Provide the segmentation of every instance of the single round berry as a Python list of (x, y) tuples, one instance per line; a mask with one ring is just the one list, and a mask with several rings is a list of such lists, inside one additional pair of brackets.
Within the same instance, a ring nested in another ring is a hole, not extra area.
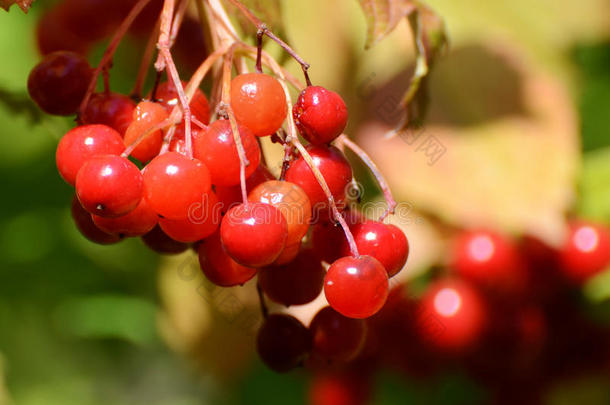
[(148, 248), (156, 252), (162, 254), (178, 254), (183, 252), (190, 248), (188, 244), (179, 242), (172, 239), (164, 233), (160, 226), (155, 226), (151, 231), (141, 237), (142, 240)]
[(262, 289), (269, 298), (275, 302), (286, 306), (295, 305), (302, 305), (313, 301), (322, 291), (324, 282), (325, 270), (320, 261), (308, 250), (302, 250), (292, 262), (281, 266), (272, 266), (266, 267), (260, 270), (258, 279)]
[(244, 266), (255, 267), (267, 266), (275, 261), (284, 248), (287, 235), (287, 223), (282, 213), (277, 209), (269, 204), (257, 203), (248, 203), (236, 206), (229, 210), (221, 222), (220, 232), (222, 243), (227, 253), (236, 261)]
[[(383, 265), (387, 272), (390, 278), (400, 271), (406, 263), (409, 251), (409, 246), (406, 238), (403, 232), (395, 226), (371, 220), (365, 220), (350, 227), (358, 248), (360, 254), (374, 257)], [(341, 255), (346, 256), (350, 254), (350, 249), (345, 236), (342, 240)]]
[(312, 214), (309, 199), (301, 187), (295, 184), (287, 181), (270, 180), (259, 185), (249, 193), (248, 200), (254, 202), (259, 202), (272, 205), (280, 210), (287, 222), (288, 230), (288, 235), (286, 241), (286, 245), (293, 245), (299, 243), (308, 230)]
[(237, 121), (248, 128), (257, 136), (264, 136), (273, 134), (280, 128), (287, 114), (287, 108), (284, 90), (278, 80), (269, 75), (261, 73), (247, 73), (236, 76), (231, 83), (231, 105)]
[[(217, 120), (210, 125), (206, 130), (201, 132), (200, 135), (193, 139), (193, 156), (206, 164), (210, 171), (213, 185), (232, 186), (240, 183), (240, 163), (237, 146), (234, 141), (234, 139), (230, 124), (228, 120)], [(239, 135), (249, 164), (245, 169), (245, 173), (246, 177), (252, 175), (260, 163), (260, 157), (261, 153), (257, 141), (250, 131), (245, 127), (239, 126)]]
[(160, 104), (147, 101), (141, 101), (133, 112), (132, 121), (125, 133), (124, 140), (125, 145), (129, 146), (138, 141), (137, 146), (132, 150), (131, 155), (142, 162), (148, 162), (159, 154), (163, 141), (163, 133), (161, 129), (151, 131), (155, 126), (162, 123), (168, 118), (168, 114)]
[(91, 214), (82, 207), (76, 196), (74, 196), (71, 205), (71, 214), (77, 228), (85, 238), (95, 243), (105, 245), (117, 243), (122, 239), (122, 236), (117, 234), (111, 234), (103, 231), (94, 224)]
[(93, 157), (83, 164), (76, 177), (76, 192), (82, 206), (90, 213), (105, 217), (117, 217), (129, 213), (137, 207), (142, 197), (143, 184), (141, 171), (131, 162), (120, 156), (112, 155), (99, 155)]
[[(169, 149), (170, 151), (179, 153), (183, 155), (187, 156), (187, 152), (185, 132), (185, 126), (182, 124), (175, 127), (175, 130), (170, 142)], [(201, 136), (201, 130), (195, 127), (191, 127), (191, 145), (194, 145), (195, 139)], [(167, 136), (167, 131), (164, 135)]]
[[(326, 182), (336, 202), (339, 203), (345, 199), (346, 189), (352, 178), (352, 170), (350, 165), (341, 152), (334, 147), (314, 146), (309, 145), (307, 149), (313, 160), (314, 165), (318, 168)], [(296, 184), (302, 188), (308, 196), (315, 215), (319, 215), (328, 210), (328, 200), (322, 188), (319, 184), (307, 162), (301, 156), (290, 165), (286, 173), (286, 180)]]
[(136, 208), (125, 215), (113, 218), (107, 218), (96, 215), (92, 215), (93, 221), (97, 227), (104, 231), (109, 233), (131, 237), (142, 236), (151, 231), (158, 224), (158, 216), (152, 209), (146, 199), (142, 198)]
[(475, 230), (461, 233), (454, 241), (450, 255), (453, 268), (460, 277), (467, 279), (482, 287), (498, 292), (518, 292), (524, 288), (526, 280), (525, 269), (522, 264), (516, 247), (512, 241), (494, 232), (483, 230)]
[(282, 314), (272, 314), (265, 320), (258, 333), (257, 338), (257, 351), (261, 359), (268, 367), (277, 372), (287, 372), (301, 365), (307, 358), (311, 349), (312, 342), (309, 330), (298, 320), (290, 315)]
[(325, 280), (324, 292), (331, 307), (344, 316), (360, 319), (367, 318), (378, 312), (383, 306), (388, 296), (389, 286), (387, 273), (382, 264), (371, 256), (361, 256), (359, 257), (344, 257), (334, 262), (329, 268)]
[(479, 340), (486, 322), (486, 314), (485, 305), (478, 291), (465, 282), (458, 280), (447, 279), (434, 282), (421, 298), (415, 321), (417, 331), (422, 341), (431, 347), (446, 351), (461, 351), (471, 348)]
[(569, 224), (569, 229), (566, 241), (560, 249), (559, 254), (560, 269), (567, 278), (574, 282), (581, 283), (589, 279), (610, 266), (610, 230), (603, 225), (584, 221), (574, 221)]
[[(222, 211), (226, 212), (231, 208), (242, 203), (241, 185), (236, 185), (234, 186), (215, 186), (217, 196), (222, 206)], [(246, 189), (248, 193), (260, 184), (266, 181), (276, 179), (266, 166), (259, 164), (255, 171), (246, 179)]]
[(209, 281), (219, 286), (226, 287), (242, 285), (254, 277), (257, 273), (257, 269), (241, 265), (232, 259), (225, 251), (222, 246), (219, 232), (216, 232), (208, 237), (199, 246), (198, 251), (200, 267), (203, 273)]
[[(168, 81), (160, 84), (157, 88), (154, 95), (155, 100), (163, 106), (169, 115), (175, 107), (180, 105), (180, 102), (176, 88), (172, 82)], [(201, 122), (207, 125), (210, 120), (210, 110), (209, 103), (206, 96), (200, 89), (197, 88), (189, 105), (192, 115), (196, 117)], [(187, 83), (186, 82), (182, 82), (183, 87), (186, 87)]]
[(74, 185), (78, 171), (86, 161), (95, 156), (107, 154), (120, 155), (124, 150), (123, 141), (119, 133), (107, 126), (103, 125), (85, 125), (74, 128), (68, 132), (61, 138), (56, 151), (56, 163), (60, 176), (69, 184)]
[(126, 2), (123, 0), (64, 0), (56, 6), (59, 12), (60, 20), (65, 29), (90, 43), (94, 43), (103, 39), (111, 34), (118, 26), (125, 16), (118, 5)]
[(41, 109), (50, 114), (57, 115), (70, 115), (75, 113), (83, 99), (93, 76), (93, 71), (85, 58), (73, 52), (59, 51), (48, 55), (37, 65), (32, 70), (28, 78), (28, 89), (30, 96)]
[(163, 231), (174, 240), (181, 242), (189, 243), (198, 241), (209, 236), (217, 230), (221, 220), (221, 215), (220, 206), (217, 198), (213, 192), (204, 195), (201, 205), (196, 209), (192, 209), (187, 219), (174, 219), (160, 218), (159, 223)]
[(196, 210), (201, 208), (205, 197), (211, 190), (211, 184), (209, 172), (206, 166), (196, 159), (190, 159), (176, 152), (168, 152), (154, 158), (145, 168), (143, 172), (144, 186), (144, 192), (146, 197), (154, 210), (163, 217), (170, 219), (184, 219), (188, 217), (190, 210)]
[(93, 94), (90, 98), (85, 109), (80, 117), (83, 124), (101, 124), (106, 125), (114, 129), (123, 137), (127, 129), (133, 120), (133, 114), (137, 104), (130, 98), (124, 95), (117, 93), (109, 93), (103, 92)]
[(321, 309), (314, 317), (309, 328), (313, 337), (313, 353), (314, 355), (332, 362), (346, 362), (355, 358), (361, 351), (365, 342), (367, 329), (365, 321), (361, 319), (353, 319), (344, 316), (328, 306)]
[(316, 145), (327, 144), (331, 142), (343, 132), (347, 123), (348, 115), (346, 106), (342, 98), (336, 93), (319, 86), (310, 86), (301, 92), (293, 109), (293, 116), (296, 124), (302, 136), (311, 143)]

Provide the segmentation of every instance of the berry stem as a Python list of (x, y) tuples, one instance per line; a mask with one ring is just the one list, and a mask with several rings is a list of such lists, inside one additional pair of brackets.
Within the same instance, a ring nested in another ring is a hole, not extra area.
[(265, 24), (253, 14), (251, 10), (250, 10), (238, 0), (229, 0), (250, 22), (256, 26), (257, 30), (257, 37), (265, 35), (277, 43), (294, 59), (301, 65), (307, 86), (311, 86), (311, 81), (308, 74), (309, 64), (294, 51), (291, 47), (269, 30)]
[(345, 134), (341, 134), (336, 141), (340, 146), (345, 146), (353, 152), (365, 163), (376, 179), (384, 195), (384, 197), (387, 203), (387, 210), (380, 216), (379, 221), (383, 221), (389, 214), (394, 214), (397, 204), (393, 197), (389, 186), (386, 180), (377, 166), (367, 153), (356, 144), (348, 138)]
[(248, 160), (242, 143), (241, 138), (236, 120), (230, 104), (231, 100), (230, 87), (231, 89), (231, 71), (235, 46), (232, 46), (224, 59), (222, 81), (222, 87), (221, 102), (219, 107), (227, 116), (229, 120), (234, 141), (236, 145), (240, 163), (240, 183), (243, 203), (247, 205), (247, 194), (245, 168), (250, 164)]
[(165, 69), (177, 92), (178, 96), (183, 112), (183, 117), (185, 125), (185, 146), (187, 157), (192, 158), (193, 154), (192, 148), (191, 127), (191, 113), (188, 99), (186, 98), (180, 77), (170, 52), (171, 44), (171, 31), (172, 17), (174, 13), (175, 4), (175, 0), (165, 0), (161, 16), (160, 33), (157, 46), (159, 50), (158, 58), (155, 67), (159, 73)]
[(268, 308), (265, 301), (264, 294), (261, 287), (260, 282), (257, 281), (256, 287), (259, 300), (260, 307), (262, 315), (264, 319), (267, 319), (269, 314)]
[(260, 29), (257, 32), (257, 47), (256, 66), (255, 64), (257, 73), (261, 73), (263, 72), (262, 67), (262, 40), (264, 35), (264, 31)]
[(174, 16), (174, 19), (171, 26), (170, 38), (169, 43), (170, 48), (173, 46), (176, 40), (181, 26), (184, 19), (185, 14), (189, 4), (190, 4), (190, 0), (182, 0), (179, 4)]
[(139, 0), (132, 8), (115, 33), (111, 40), (102, 57), (100, 62), (95, 70), (91, 81), (79, 108), (79, 112), (81, 115), (87, 106), (91, 96), (95, 90), (98, 78), (103, 69), (110, 63), (119, 44), (129, 28), (135, 19), (146, 5), (151, 1), (149, 0)]

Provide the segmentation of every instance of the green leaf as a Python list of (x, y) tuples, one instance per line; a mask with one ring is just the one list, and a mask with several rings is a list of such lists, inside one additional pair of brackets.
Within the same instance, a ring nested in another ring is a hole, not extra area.
[(610, 183), (610, 147), (603, 148), (586, 153), (583, 158), (583, 164), (580, 182), (580, 197), (577, 209), (579, 216), (598, 221), (610, 223), (610, 189), (608, 186)]
[(367, 21), (368, 29), (367, 38), (365, 48), (370, 48), (394, 30), (400, 21), (415, 11), (417, 7), (413, 0), (358, 0), (364, 12)]
[[(284, 29), (282, 15), (282, 8), (280, 0), (241, 0), (242, 5), (243, 4), (272, 31), (278, 35), (283, 36)], [(244, 32), (251, 35), (255, 35), (258, 29), (233, 6), (230, 7), (234, 9), (231, 14), (236, 16), (240, 26)]]

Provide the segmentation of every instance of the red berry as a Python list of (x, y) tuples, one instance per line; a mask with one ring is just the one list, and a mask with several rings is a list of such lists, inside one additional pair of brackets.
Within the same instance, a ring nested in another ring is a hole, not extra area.
[(143, 172), (144, 186), (144, 192), (146, 197), (154, 210), (163, 217), (170, 219), (184, 219), (188, 217), (190, 210), (196, 210), (202, 208), (202, 202), (211, 189), (210, 175), (206, 165), (195, 159), (190, 159), (176, 152), (168, 152), (154, 158), (145, 168)]
[(383, 306), (388, 296), (389, 286), (387, 273), (382, 264), (371, 256), (361, 256), (357, 257), (344, 257), (334, 262), (329, 268), (325, 280), (324, 292), (331, 307), (343, 315), (352, 318), (367, 318), (378, 312)]
[(287, 108), (284, 90), (278, 80), (269, 75), (261, 73), (247, 73), (236, 76), (231, 83), (231, 105), (237, 121), (242, 125), (247, 127), (257, 136), (264, 136), (273, 134), (280, 128), (287, 114)]
[[(181, 105), (180, 104), (178, 93), (172, 81), (168, 81), (160, 84), (157, 88), (155, 94), (155, 101), (159, 102), (165, 109), (168, 114), (170, 114), (175, 106)], [(201, 122), (207, 125), (210, 120), (210, 110), (209, 103), (206, 96), (200, 89), (196, 89), (195, 93), (189, 105), (192, 114)], [(183, 88), (185, 88), (187, 84), (186, 82), (182, 82)]]
[(74, 196), (71, 205), (71, 214), (77, 228), (84, 237), (95, 243), (104, 245), (117, 243), (122, 239), (122, 235), (106, 233), (96, 226), (92, 219), (92, 215), (82, 207), (76, 196)]
[(310, 86), (301, 92), (293, 109), (293, 114), (295, 122), (302, 136), (311, 143), (317, 145), (330, 143), (343, 132), (347, 123), (348, 115), (346, 106), (342, 98), (336, 93), (319, 86)]
[(344, 316), (328, 306), (321, 309), (314, 317), (310, 325), (310, 330), (313, 337), (313, 353), (314, 355), (330, 361), (345, 362), (352, 360), (359, 354), (364, 345), (366, 337), (366, 323), (361, 319), (353, 319)]
[(311, 335), (308, 329), (298, 320), (290, 315), (280, 314), (272, 314), (265, 320), (258, 333), (257, 338), (257, 351), (262, 360), (268, 367), (277, 372), (287, 372), (303, 364), (309, 354), (311, 347)]
[(260, 270), (258, 279), (262, 289), (269, 298), (273, 301), (286, 306), (295, 305), (302, 305), (311, 302), (319, 295), (323, 288), (325, 270), (320, 261), (308, 250), (302, 250), (292, 262), (281, 266), (270, 266)]
[(159, 223), (164, 232), (174, 240), (187, 243), (195, 242), (207, 237), (216, 231), (220, 223), (221, 217), (220, 206), (217, 198), (213, 192), (209, 192), (208, 194), (204, 195), (202, 203), (197, 210), (191, 210), (190, 214), (188, 218), (175, 220), (174, 219), (160, 218)]
[[(193, 139), (193, 156), (206, 164), (210, 171), (213, 185), (232, 186), (240, 183), (240, 163), (237, 146), (234, 141), (233, 135), (230, 124), (228, 120), (217, 120), (209, 126), (207, 130), (201, 132), (197, 137)], [(258, 166), (260, 161), (260, 149), (255, 138), (247, 128), (240, 126), (239, 133), (244, 150), (249, 164), (245, 169), (246, 178), (254, 172)]]
[(560, 269), (567, 278), (577, 283), (581, 283), (589, 279), (610, 266), (610, 230), (603, 225), (584, 221), (574, 221), (569, 224), (569, 232), (566, 240), (559, 253)]
[(234, 261), (225, 251), (222, 246), (219, 232), (215, 232), (201, 243), (198, 249), (199, 261), (203, 273), (209, 281), (219, 286), (226, 287), (242, 285), (254, 277), (258, 270), (254, 268), (243, 266)]
[(519, 253), (514, 243), (501, 235), (490, 231), (479, 230), (463, 232), (459, 235), (452, 246), (452, 266), (459, 275), (481, 286), (496, 292), (519, 292), (525, 285), (525, 269), (521, 263)]
[(129, 213), (137, 207), (142, 197), (143, 184), (141, 171), (131, 162), (120, 156), (112, 155), (99, 155), (93, 157), (83, 164), (76, 177), (76, 192), (82, 206), (90, 213), (106, 217), (117, 217)]
[[(336, 202), (339, 203), (344, 200), (347, 188), (352, 178), (352, 171), (349, 163), (341, 152), (334, 147), (314, 146), (309, 145), (307, 149), (313, 160), (314, 164), (319, 170), (326, 181), (333, 196)], [(286, 180), (296, 184), (302, 188), (308, 196), (313, 209), (314, 215), (319, 215), (325, 211), (328, 213), (328, 200), (322, 188), (314, 176), (313, 172), (301, 155), (290, 166), (286, 173)]]
[(73, 52), (59, 51), (48, 55), (37, 65), (31, 71), (28, 80), (28, 89), (30, 96), (43, 111), (54, 115), (70, 115), (76, 113), (92, 79), (93, 71), (85, 58)]
[(290, 245), (286, 245), (276, 260), (271, 264), (274, 266), (280, 266), (285, 265), (292, 262), (296, 258), (300, 251), (302, 245), (300, 241)]
[(59, 12), (60, 20), (64, 28), (73, 34), (91, 43), (101, 40), (110, 35), (117, 27), (125, 15), (122, 14), (119, 5), (125, 0), (66, 0), (58, 4), (57, 8)]
[(307, 196), (303, 190), (295, 184), (287, 181), (270, 180), (259, 185), (249, 193), (248, 200), (254, 202), (259, 202), (272, 205), (280, 210), (287, 222), (288, 230), (288, 235), (286, 241), (286, 245), (293, 245), (299, 243), (309, 228), (311, 217), (311, 205)]
[[(371, 220), (365, 220), (350, 227), (358, 248), (360, 254), (374, 257), (383, 265), (387, 272), (390, 278), (399, 272), (405, 264), (408, 256), (409, 250), (408, 242), (403, 232), (395, 226)], [(345, 236), (342, 240), (341, 254), (347, 257), (350, 253), (350, 249)]]
[(84, 111), (80, 117), (83, 124), (104, 124), (114, 129), (123, 137), (126, 131), (133, 119), (133, 114), (137, 104), (130, 98), (124, 95), (117, 93), (109, 93), (103, 92), (93, 94), (90, 98)]
[(284, 247), (287, 235), (287, 225), (283, 214), (273, 206), (261, 203), (248, 203), (236, 206), (229, 210), (221, 222), (220, 233), (223, 246), (229, 255), (240, 264), (251, 267), (261, 267), (273, 263), (281, 253)]
[(416, 316), (416, 327), (421, 340), (429, 346), (445, 351), (458, 352), (471, 348), (479, 340), (486, 322), (486, 312), (484, 303), (478, 291), (463, 281), (447, 279), (435, 282), (430, 286), (422, 298)]
[(56, 153), (56, 162), (59, 173), (64, 180), (71, 185), (75, 184), (77, 174), (79, 170), (85, 162), (94, 156), (107, 154), (118, 155), (122, 153), (124, 149), (123, 141), (119, 134), (111, 128), (104, 125), (87, 125), (74, 128), (65, 134), (61, 139), (58, 145)]
[(143, 236), (152, 230), (158, 224), (158, 216), (152, 209), (146, 199), (142, 198), (136, 208), (125, 215), (113, 218), (107, 218), (95, 215), (92, 215), (93, 221), (97, 227), (106, 232), (130, 237)]
[(178, 254), (186, 251), (189, 247), (189, 245), (184, 243), (178, 242), (167, 236), (159, 226), (156, 226), (149, 232), (141, 237), (142, 241), (152, 250), (161, 254)]
[[(223, 212), (227, 212), (230, 208), (243, 202), (242, 199), (241, 188), (239, 184), (234, 186), (215, 186), (217, 196), (221, 202)], [(268, 180), (276, 179), (267, 168), (266, 166), (259, 164), (255, 171), (246, 179), (246, 190), (249, 192), (262, 183)]]
[(131, 123), (125, 132), (124, 141), (125, 145), (129, 146), (135, 142), (141, 137), (144, 136), (130, 154), (141, 162), (147, 162), (159, 154), (163, 141), (163, 133), (161, 129), (150, 132), (152, 128), (166, 120), (169, 117), (165, 110), (160, 104), (147, 101), (142, 101), (137, 106), (133, 113), (133, 118)]

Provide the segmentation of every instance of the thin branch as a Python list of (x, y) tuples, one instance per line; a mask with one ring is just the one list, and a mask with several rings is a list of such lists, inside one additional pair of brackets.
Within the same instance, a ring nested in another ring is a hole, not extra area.
[(394, 214), (397, 204), (393, 197), (389, 186), (386, 180), (377, 166), (367, 153), (356, 144), (348, 138), (345, 134), (341, 134), (336, 141), (339, 145), (344, 145), (354, 152), (366, 165), (370, 170), (376, 179), (383, 193), (388, 206), (386, 210), (379, 219), (379, 221), (383, 221), (389, 214)]

